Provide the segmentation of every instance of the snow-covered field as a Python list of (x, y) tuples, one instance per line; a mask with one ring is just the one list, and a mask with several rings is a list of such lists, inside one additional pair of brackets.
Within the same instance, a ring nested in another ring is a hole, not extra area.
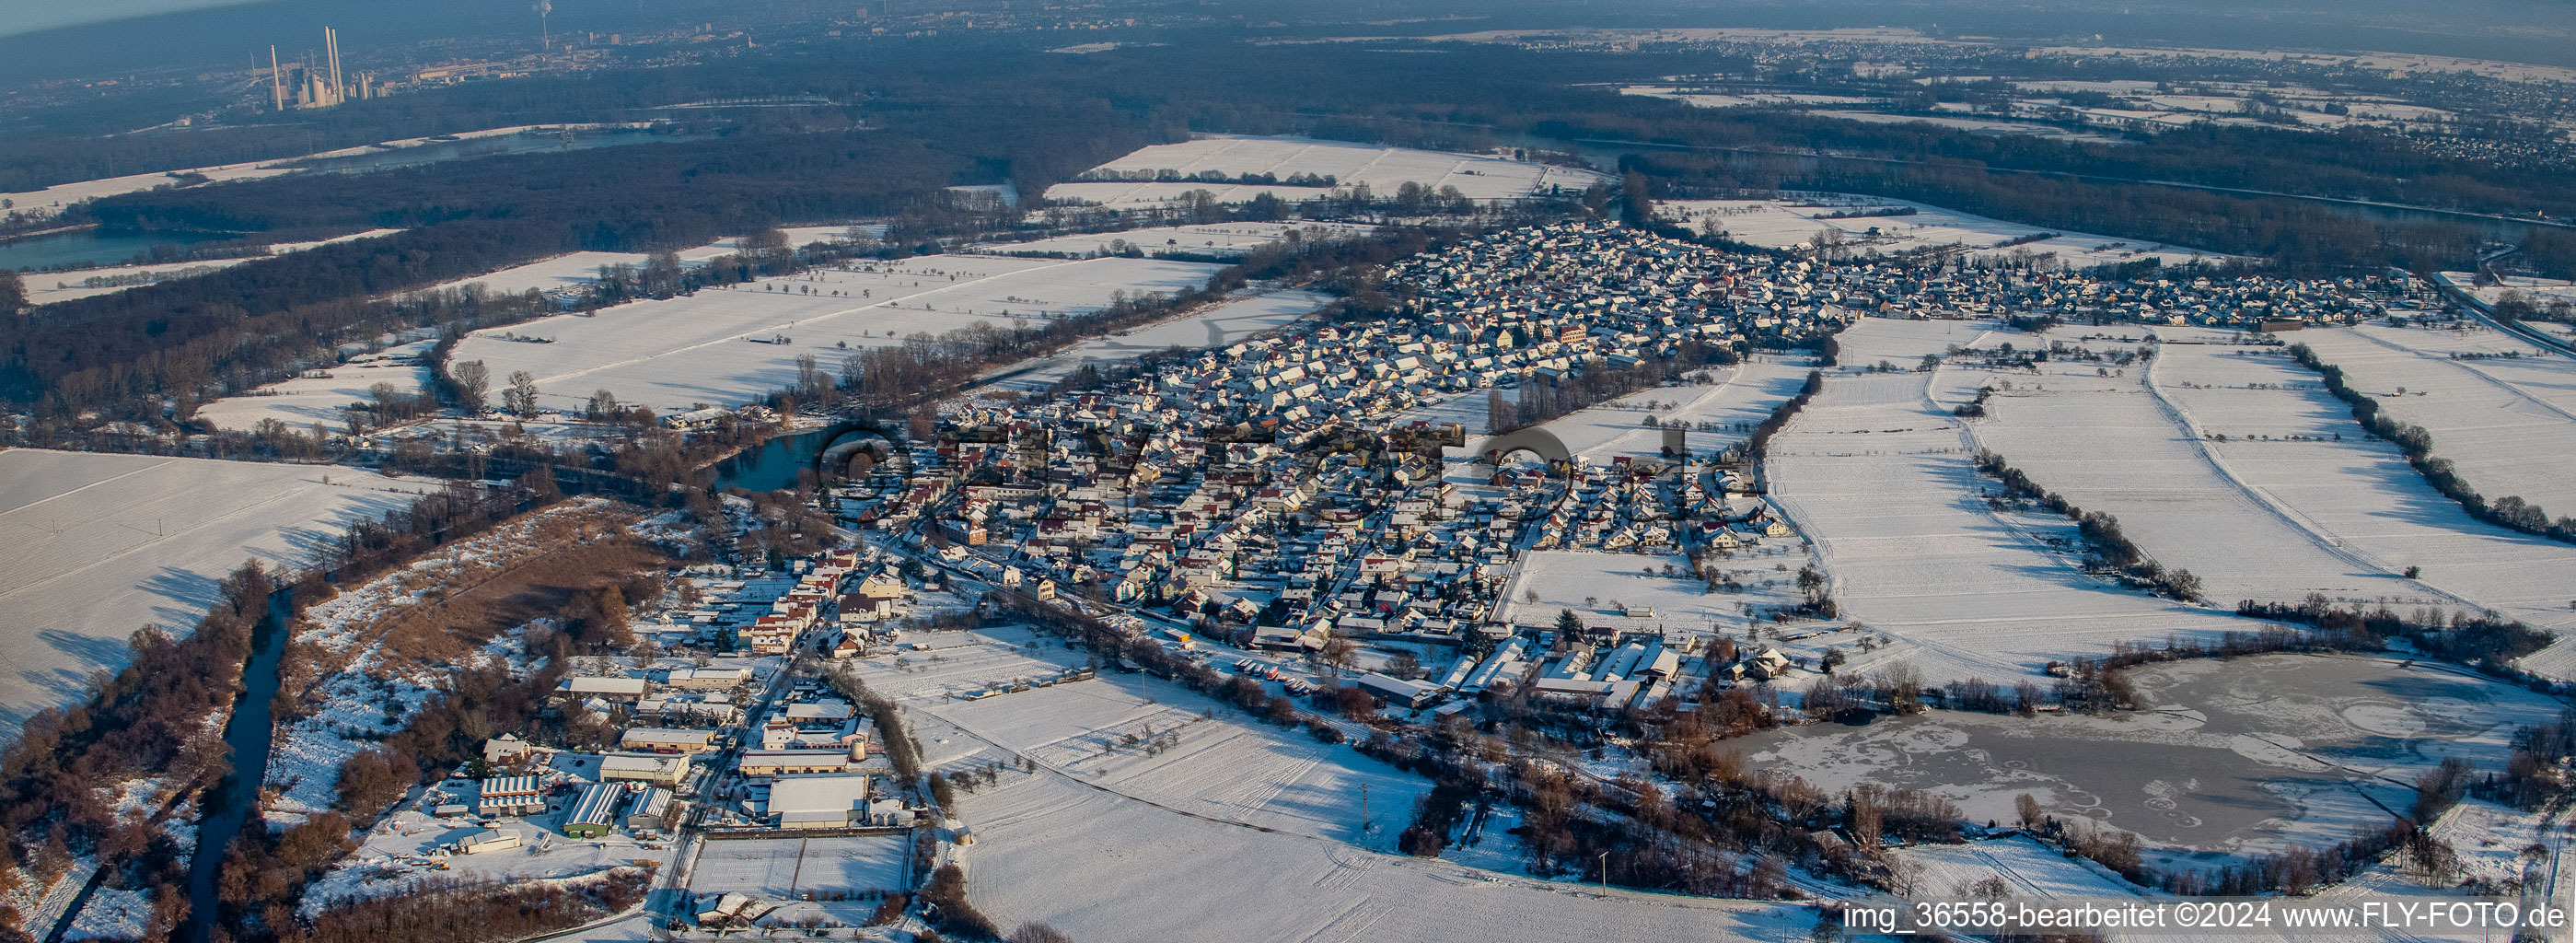
[[(2386, 597), (2448, 605), (2454, 600), (2340, 549), (2277, 512), (2228, 476), (2212, 455), (2216, 445), (2187, 432), (2175, 413), (2145, 385), (2146, 370), (2134, 365), (2109, 378), (2096, 375), (2101, 365), (2058, 357), (2044, 364), (2040, 374), (1997, 373), (1949, 364), (1940, 369), (1972, 383), (1998, 384), (1987, 402), (1988, 416), (1966, 426), (1972, 438), (2085, 510), (2107, 512), (2119, 519), (2125, 533), (2163, 566), (2189, 570), (2203, 581), (2206, 597), (2222, 605), (2245, 599), (2296, 601), (2315, 591), (2335, 600), (2370, 601)], [(2047, 338), (2102, 353), (2145, 348), (2142, 332), (2129, 331), (2130, 342), (2086, 338), (2085, 329), (2059, 329)]]
[(127, 637), (141, 625), (153, 622), (180, 632), (190, 630), (215, 598), (218, 580), (249, 558), (275, 568), (300, 567), (353, 521), (401, 506), (429, 486), (347, 468), (13, 449), (0, 452), (0, 530), (10, 546), (0, 564), (0, 677), (0, 731), (13, 731), (30, 712), (80, 696), (91, 670), (116, 670), (128, 658)]
[(150, 190), (162, 186), (179, 184), (179, 175), (202, 174), (213, 182), (257, 179), (295, 172), (295, 168), (279, 166), (280, 161), (255, 161), (166, 172), (159, 172), (62, 184), (36, 191), (0, 194), (15, 203), (16, 210), (35, 216), (51, 216), (66, 206), (87, 200)]
[[(451, 288), (480, 284), (493, 293), (518, 294), (532, 289), (542, 291), (583, 287), (596, 281), (602, 267), (613, 265), (643, 266), (649, 254), (596, 251), (577, 251), (490, 273), (456, 280), (433, 288)], [(736, 252), (740, 239), (726, 239), (676, 253), (684, 264), (703, 263), (711, 259)], [(795, 236), (795, 231), (790, 231), (791, 244), (802, 244)]]
[(2576, 515), (2576, 478), (2564, 463), (2576, 457), (2576, 359), (2549, 353), (2517, 337), (2486, 329), (2454, 331), (2365, 326), (2302, 331), (2288, 339), (2312, 348), (2323, 361), (2342, 367), (2348, 386), (2381, 397), (2382, 410), (2397, 420), (2423, 427), (2433, 435), (2433, 455), (2451, 461), (2466, 480), (2488, 499), (2517, 495), (2560, 516)]
[[(1184, 176), (1209, 170), (1235, 175), (1265, 173), (1284, 179), (1299, 174), (1334, 177), (1341, 187), (1364, 183), (1379, 196), (1392, 196), (1404, 182), (1418, 183), (1433, 190), (1452, 185), (1469, 198), (1480, 200), (1513, 199), (1560, 189), (1580, 191), (1608, 178), (1596, 172), (1489, 156), (1447, 153), (1293, 137), (1210, 135), (1182, 143), (1148, 146), (1092, 169), (1094, 173), (1175, 170)], [(1265, 191), (1292, 202), (1326, 195), (1326, 187), (1125, 181), (1064, 183), (1047, 188), (1046, 199), (1082, 201), (1116, 208), (1160, 205), (1201, 189), (1212, 192), (1220, 203), (1242, 203)]]
[(422, 341), (388, 348), (378, 355), (364, 355), (328, 369), (261, 387), (249, 395), (223, 398), (201, 405), (196, 416), (227, 430), (249, 430), (265, 419), (276, 419), (299, 431), (317, 422), (339, 432), (346, 415), (341, 407), (371, 401), (368, 388), (377, 383), (388, 383), (405, 396), (420, 395), (431, 378), (428, 365), (421, 361), (434, 342)]
[[(974, 901), (1003, 927), (1039, 920), (1086, 940), (1317, 939), (1487, 940), (1504, 935), (1653, 941), (1779, 935), (1813, 926), (1813, 913), (1796, 907), (1615, 891), (1604, 901), (1595, 889), (1385, 853), (1428, 783), (1340, 746), (1326, 746), (1297, 731), (1268, 727), (1170, 682), (1127, 673), (969, 702), (948, 695), (994, 681), (1043, 674), (1075, 662), (1076, 654), (1015, 630), (920, 635), (933, 651), (858, 663), (870, 687), (903, 703), (929, 764), (955, 772), (1025, 757), (1039, 765), (961, 795), (959, 813), (977, 841), (952, 853), (968, 869)], [(1219, 894), (1172, 895), (1173, 887), (1220, 888)], [(1157, 752), (1145, 746), (1168, 734), (1178, 742)]]
[[(89, 279), (113, 279), (152, 274), (161, 278), (182, 277), (180, 273), (199, 274), (257, 260), (253, 257), (200, 261), (94, 268), (62, 273), (32, 273), (26, 276), (28, 301), (40, 305), (123, 291), (133, 285), (84, 285)], [(330, 244), (398, 233), (399, 229), (375, 229), (319, 241), (273, 244), (269, 248), (272, 257)]]
[(1234, 299), (1205, 307), (1187, 316), (1084, 341), (1058, 353), (1002, 367), (988, 374), (1006, 389), (1040, 390), (1064, 379), (1085, 364), (1106, 365), (1177, 347), (1190, 348), (1226, 345), (1287, 324), (1313, 313), (1331, 300), (1329, 295), (1305, 290), (1282, 290)]
[[(1501, 939), (1680, 941), (1796, 938), (1815, 923), (1813, 912), (1802, 907), (1611, 890), (1606, 900), (1595, 887), (1542, 881), (1436, 861), (1365, 851), (1331, 841), (1267, 832), (1177, 814), (1069, 779), (1049, 776), (1018, 781), (968, 800), (979, 844), (962, 851), (977, 906), (1005, 927), (1040, 920), (1083, 940), (1393, 940), (1472, 943)], [(1173, 888), (1205, 888), (1209, 893), (1173, 895)]]
[[(1715, 423), (1724, 428), (1738, 423), (1757, 424), (1798, 391), (1811, 367), (1803, 362), (1769, 358), (1730, 368), (1710, 368), (1716, 383), (1656, 388), (1635, 393), (1541, 424), (1573, 453), (1597, 465), (1608, 465), (1615, 457), (1662, 458), (1667, 425)], [(1697, 455), (1717, 451), (1750, 435), (1748, 430), (1685, 428), (1685, 446)], [(1475, 415), (1455, 420), (1475, 431), (1488, 428), (1485, 397), (1472, 394), (1458, 399), (1459, 407)], [(1465, 455), (1482, 455), (1482, 442), (1471, 437)], [(1656, 417), (1658, 427), (1642, 425), (1648, 416)], [(1515, 395), (1505, 390), (1507, 402)]]
[[(1991, 219), (1921, 203), (1871, 196), (1840, 194), (1807, 194), (1793, 200), (1695, 200), (1658, 202), (1657, 213), (1696, 229), (1712, 219), (1733, 241), (1782, 248), (1811, 245), (1823, 230), (1839, 232), (1845, 252), (1886, 254), (1947, 245), (1961, 246), (1972, 258), (2007, 258), (2017, 253), (2054, 254), (2059, 265), (2072, 268), (2155, 259), (2167, 265), (2225, 260), (2226, 256), (2194, 249), (2058, 230)], [(1911, 207), (1917, 212), (1907, 215), (1820, 219), (1826, 213), (1888, 207)], [(2055, 237), (2009, 246), (1999, 243), (2056, 232)]]
[[(1552, 628), (1561, 609), (1574, 611), (1587, 626), (1610, 626), (1622, 632), (1707, 632), (1714, 629), (1741, 636), (1746, 622), (1744, 607), (1790, 604), (1797, 600), (1793, 572), (1808, 561), (1796, 538), (1779, 538), (1741, 551), (1719, 564), (1737, 572), (1749, 591), (1738, 594), (1704, 592), (1705, 582), (1692, 575), (1690, 560), (1677, 554), (1639, 554), (1571, 551), (1535, 551), (1524, 554), (1499, 606), (1502, 620), (1528, 628)], [(1675, 566), (1676, 575), (1662, 575), (1663, 565)], [(1778, 564), (1787, 564), (1788, 572), (1773, 569)]]
[(1115, 244), (1125, 244), (1145, 253), (1172, 252), (1214, 256), (1236, 256), (1263, 245), (1285, 240), (1292, 231), (1307, 239), (1320, 236), (1341, 237), (1368, 233), (1369, 227), (1339, 223), (1292, 223), (1243, 221), (1211, 224), (1156, 227), (1121, 231), (1070, 235), (1036, 241), (989, 243), (973, 247), (975, 251), (1002, 253), (1060, 253), (1078, 255), (1113, 253)]
[(1918, 845), (1894, 851), (1893, 857), (1911, 866), (1916, 895), (1928, 898), (1966, 898), (1977, 896), (1964, 890), (1989, 877), (2003, 878), (2012, 896), (2039, 898), (2144, 896), (2145, 891), (2088, 859), (2071, 858), (2024, 835), (1955, 845)]
[[(1392, 851), (1401, 823), (1430, 783), (1341, 746), (1327, 746), (1300, 732), (1263, 725), (1176, 684), (1139, 675), (1104, 672), (1098, 679), (969, 701), (951, 694), (1015, 678), (1047, 676), (1082, 663), (1063, 648), (1015, 649), (1012, 643), (1035, 639), (1025, 631), (993, 630), (986, 632), (929, 635), (938, 649), (932, 656), (907, 655), (900, 670), (887, 658), (859, 663), (871, 688), (899, 697), (919, 729), (926, 763), (951, 770), (1022, 758), (1041, 764), (1040, 778), (1062, 776), (1154, 804), (1170, 812)], [(968, 793), (961, 801), (965, 821), (980, 831), (988, 820), (980, 793)], [(1167, 734), (1178, 739), (1168, 747), (1149, 751), (1146, 744)], [(1017, 782), (1029, 775), (1013, 772), (1003, 782)], [(1365, 785), (1369, 806), (1364, 815), (1360, 794)]]
[[(1971, 467), (1972, 445), (1956, 418), (1934, 394), (1939, 372), (1833, 376), (1818, 397), (1773, 441), (1764, 475), (1773, 500), (1817, 547), (1846, 620), (1856, 620), (1896, 639), (1896, 644), (1852, 656), (1852, 670), (1868, 671), (1883, 663), (1910, 662), (1932, 681), (1978, 676), (2000, 681), (2037, 671), (2050, 659), (2105, 653), (2111, 644), (2256, 627), (2252, 622), (2115, 587), (2081, 572), (2074, 560), (2046, 548), (2038, 529), (2063, 524), (2020, 515), (2008, 519), (1988, 511), (1980, 495), (1994, 486)], [(1842, 336), (1847, 363), (1908, 362), (1982, 334), (1983, 322), (1872, 320), (1863, 320)]]
[(2280, 349), (2226, 345), (2227, 334), (2200, 329), (2157, 328), (2166, 342), (2149, 370), (2152, 388), (2185, 422), (2188, 436), (2208, 437), (2208, 452), (2225, 474), (2270, 509), (2345, 555), (2394, 574), (2419, 565), (2423, 585), (2544, 629), (2575, 630), (2576, 547), (2474, 521), (2454, 502), (2434, 491), (2391, 444), (2368, 440), (2344, 404), (2325, 392), (2317, 375), (2295, 364)]
[[(588, 316), (569, 314), (471, 335), (457, 347), (453, 361), (486, 361), (496, 389), (516, 370), (533, 373), (544, 408), (578, 408), (597, 390), (607, 389), (623, 401), (670, 413), (696, 404), (739, 405), (795, 383), (797, 357), (811, 354), (832, 374), (851, 349), (899, 344), (912, 333), (940, 334), (980, 324), (1007, 330), (1017, 320), (1095, 310), (1110, 303), (1113, 293), (1175, 292), (1199, 287), (1217, 267), (1198, 263), (1116, 258), (1069, 261), (945, 255), (824, 270), (699, 292), (674, 299), (632, 302)], [(503, 335), (546, 338), (552, 343), (512, 342)]]

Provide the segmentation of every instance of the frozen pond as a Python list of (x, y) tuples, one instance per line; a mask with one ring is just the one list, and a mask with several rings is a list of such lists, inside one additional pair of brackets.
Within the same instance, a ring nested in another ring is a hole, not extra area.
[(2058, 818), (2081, 816), (2139, 833), (2152, 844), (2190, 852), (2259, 852), (2292, 843), (2315, 846), (2342, 840), (2355, 822), (2380, 822), (2411, 801), (2413, 777), (2448, 756), (2464, 757), (2483, 770), (2502, 770), (2515, 728), (2556, 716), (2558, 701), (2447, 665), (2380, 656), (2268, 655), (2145, 666), (2130, 672), (2145, 704), (2135, 713), (2095, 716), (2049, 714), (2030, 719), (1946, 710), (1859, 727), (1826, 724), (1774, 730), (1737, 742), (1755, 768), (1800, 775), (1836, 793), (1861, 780), (1932, 792), (1957, 800), (1972, 819), (2010, 822), (2013, 795), (2029, 792)]

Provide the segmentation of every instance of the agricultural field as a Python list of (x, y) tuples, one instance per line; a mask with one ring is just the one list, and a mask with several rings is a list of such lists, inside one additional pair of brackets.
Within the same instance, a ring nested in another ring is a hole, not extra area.
[(1119, 258), (1066, 261), (943, 255), (892, 262), (868, 262), (721, 288), (670, 299), (637, 301), (588, 315), (568, 314), (471, 335), (457, 347), (451, 361), (483, 360), (497, 389), (517, 370), (534, 375), (542, 409), (577, 409), (602, 388), (626, 402), (668, 413), (696, 405), (739, 405), (795, 383), (797, 357), (809, 355), (834, 374), (851, 348), (896, 345), (915, 333), (939, 334), (980, 325), (1000, 329), (1048, 316), (1088, 312), (1109, 305), (1114, 293), (1176, 292), (1198, 288), (1218, 267), (1199, 263)]
[[(2023, 718), (1951, 710), (1883, 720), (1866, 726), (1812, 725), (1763, 731), (1744, 741), (1745, 756), (1756, 767), (1798, 775), (1834, 794), (1862, 781), (1931, 792), (1957, 803), (1971, 821), (2014, 821), (2013, 796), (2029, 793), (2049, 816), (2132, 831), (2188, 868), (2208, 866), (2189, 857), (2200, 853), (2259, 854), (2292, 845), (2320, 847), (2346, 838), (2355, 824), (2379, 824), (2412, 800), (2412, 779), (2449, 756), (2467, 759), (2486, 769), (2502, 768), (2516, 727), (2555, 718), (2561, 708), (2554, 699), (2439, 663), (2379, 656), (2285, 655), (2153, 664), (2130, 672), (2144, 702), (2139, 712)], [(1946, 896), (1951, 884), (1934, 879), (1923, 892)]]
[[(1356, 753), (1350, 746), (1326, 745), (1300, 732), (1267, 726), (1177, 684), (1134, 674), (1104, 672), (1096, 679), (967, 701), (954, 695), (1001, 681), (1052, 675), (1081, 663), (1024, 630), (935, 635), (933, 653), (858, 663), (871, 688), (897, 697), (917, 725), (926, 765), (956, 771), (1029, 759), (1039, 772), (1006, 771), (1000, 782), (1014, 783), (1031, 778), (1066, 778), (1153, 805), (1169, 813), (1389, 851), (1427, 781)], [(965, 822), (980, 831), (989, 820), (978, 791), (961, 798)]]
[[(547, 292), (585, 287), (597, 281), (602, 268), (615, 265), (642, 266), (649, 260), (646, 252), (576, 251), (478, 276), (454, 280), (428, 290), (459, 288), (478, 284), (494, 294), (517, 294), (532, 290)], [(684, 266), (699, 266), (715, 258), (740, 251), (742, 239), (738, 236), (675, 252)], [(837, 226), (782, 228), (792, 246), (840, 239), (854, 227)], [(882, 227), (855, 227), (864, 231), (882, 235)]]
[[(1748, 590), (1740, 594), (1705, 592), (1705, 582), (1693, 575), (1691, 562), (1681, 555), (1532, 550), (1524, 555), (1497, 609), (1501, 620), (1532, 629), (1552, 628), (1561, 610), (1573, 610), (1587, 626), (1607, 626), (1622, 632), (1663, 632), (1705, 634), (1713, 627), (1740, 636), (1747, 621), (1747, 608), (1794, 604), (1799, 600), (1793, 572), (1808, 562), (1795, 537), (1771, 539), (1715, 563), (1735, 573)], [(1675, 569), (1670, 576), (1662, 571), (1668, 564)]]
[(1231, 344), (1309, 316), (1331, 301), (1328, 295), (1308, 290), (1280, 290), (1239, 297), (1201, 308), (1185, 316), (1083, 341), (1055, 354), (998, 368), (985, 376), (1001, 388), (1028, 391), (1047, 389), (1086, 365), (1104, 366), (1177, 347), (1190, 349)]
[[(1921, 203), (1877, 197), (1842, 194), (1804, 194), (1794, 198), (1763, 200), (1694, 200), (1658, 202), (1657, 214), (1694, 229), (1713, 223), (1733, 241), (1768, 247), (1786, 248), (1811, 246), (1823, 231), (1832, 231), (1840, 246), (1828, 251), (1858, 255), (1887, 254), (1952, 245), (1972, 258), (2001, 260), (2053, 255), (2057, 265), (2070, 269), (2154, 259), (2166, 265), (2224, 261), (2228, 256), (2188, 248), (2058, 230), (1991, 219)], [(1913, 214), (1826, 218), (1827, 214), (1899, 209), (1913, 209)]]
[[(1391, 196), (1408, 181), (1433, 190), (1453, 185), (1466, 197), (1480, 201), (1506, 200), (1563, 190), (1580, 191), (1609, 178), (1596, 172), (1485, 155), (1457, 154), (1303, 138), (1212, 135), (1181, 143), (1149, 146), (1092, 169), (1091, 174), (1126, 174), (1172, 170), (1183, 176), (1212, 171), (1228, 175), (1271, 174), (1283, 180), (1293, 175), (1331, 176), (1343, 187), (1364, 184), (1380, 196)], [(1140, 181), (1101, 181), (1056, 184), (1045, 191), (1045, 199), (1082, 202), (1114, 208), (1159, 206), (1179, 199), (1196, 190), (1210, 191), (1220, 203), (1243, 203), (1266, 191), (1292, 203), (1327, 195), (1329, 187)]]
[[(1963, 365), (1944, 365), (1939, 371), (1996, 387), (1986, 402), (1987, 417), (1965, 424), (1971, 438), (2081, 508), (2109, 513), (2121, 522), (2124, 533), (2162, 566), (2189, 570), (2202, 580), (2206, 597), (2223, 606), (2242, 599), (2295, 603), (2314, 591), (2337, 601), (2393, 600), (2446, 605), (2457, 602), (2436, 590), (2349, 554), (2285, 517), (2229, 477), (2213, 453), (2216, 446), (2187, 431), (2177, 416), (2146, 384), (2146, 371), (2134, 365), (2106, 378), (2097, 364), (2061, 357), (2042, 364), (2039, 374), (2001, 373)], [(2097, 338), (2087, 329), (2060, 328), (2046, 339), (2102, 353), (2145, 348), (2141, 333)]]
[(2288, 339), (2312, 348), (2323, 361), (2342, 367), (2347, 385), (2380, 398), (2382, 410), (2396, 420), (2423, 427), (2432, 434), (2434, 456), (2452, 461), (2461, 476), (2490, 500), (2515, 495), (2560, 515), (2576, 515), (2576, 477), (2551, 459), (2576, 456), (2576, 359), (2554, 354), (2512, 335), (2488, 329), (2406, 329), (2369, 325), (2352, 328), (2303, 331)]
[(0, 731), (14, 731), (29, 713), (81, 695), (92, 670), (117, 670), (127, 659), (127, 639), (138, 627), (151, 622), (181, 632), (191, 629), (214, 599), (219, 579), (250, 558), (274, 568), (300, 567), (353, 521), (402, 506), (428, 486), (352, 469), (198, 459), (13, 449), (0, 452), (0, 531), (17, 548), (0, 570), (0, 669)]
[[(1721, 429), (1685, 428), (1685, 446), (1695, 453), (1712, 453), (1744, 438), (1750, 430), (1731, 428), (1737, 424), (1755, 425), (1797, 392), (1810, 368), (1802, 359), (1763, 358), (1742, 365), (1707, 369), (1715, 382), (1653, 388), (1589, 407), (1539, 425), (1577, 455), (1597, 465), (1608, 465), (1614, 458), (1662, 458), (1667, 426), (1716, 423)], [(1418, 411), (1423, 418), (1460, 423), (1472, 431), (1490, 429), (1486, 396), (1477, 392), (1456, 397), (1435, 410)], [(1482, 455), (1482, 442), (1471, 438), (1466, 455)], [(1515, 400), (1515, 392), (1501, 391), (1507, 404)], [(1649, 415), (1657, 420), (1656, 428), (1642, 424)]]
[(2567, 573), (2576, 573), (2576, 547), (2478, 522), (2423, 481), (2393, 444), (2368, 440), (2344, 404), (2323, 390), (2319, 377), (2291, 361), (2281, 348), (2237, 345), (2227, 332), (2180, 328), (2156, 328), (2165, 342), (2147, 372), (2154, 394), (2171, 407), (2188, 436), (2206, 441), (2208, 454), (2223, 473), (2266, 507), (2343, 555), (2393, 575), (2421, 565), (2420, 583), (2471, 607), (2490, 608), (2539, 628), (2562, 631), (2576, 627)]
[[(1803, 537), (1813, 541), (1845, 620), (1863, 623), (1892, 643), (1851, 657), (1853, 671), (1906, 661), (1933, 682), (1976, 676), (1998, 681), (2038, 671), (2047, 660), (2106, 652), (2113, 643), (2207, 634), (2256, 626), (2228, 614), (2155, 598), (2093, 578), (2048, 542), (2071, 539), (2071, 529), (2060, 517), (1992, 512), (1982, 498), (1994, 485), (1972, 468), (1973, 441), (1947, 407), (1949, 398), (1965, 399), (1974, 383), (1936, 380), (1940, 371), (1832, 377), (1820, 395), (1772, 442), (1764, 476), (1771, 496)], [(1845, 361), (1911, 363), (1983, 332), (1980, 322), (1897, 321), (1865, 319), (1844, 334)]]
[[(977, 906), (1005, 927), (1040, 920), (1083, 940), (1370, 939), (1471, 943), (1501, 938), (1679, 941), (1794, 938), (1814, 925), (1814, 913), (1802, 906), (1610, 890), (1606, 899), (1592, 886), (1549, 882), (1434, 860), (1365, 851), (1334, 842), (1213, 822), (1171, 812), (1058, 776), (1018, 781), (967, 800), (979, 843), (960, 852)], [(1233, 889), (1177, 906), (1167, 903), (1175, 886)]]
[(1179, 253), (1210, 256), (1239, 256), (1255, 248), (1285, 240), (1291, 232), (1308, 239), (1320, 235), (1332, 237), (1366, 234), (1370, 227), (1340, 223), (1294, 223), (1239, 221), (1221, 223), (1155, 227), (1110, 232), (1077, 234), (1026, 242), (1000, 242), (975, 245), (973, 251), (1001, 254), (1056, 253), (1078, 256), (1118, 253), (1123, 246), (1144, 253)]
[(426, 340), (390, 347), (378, 353), (357, 355), (345, 363), (258, 388), (246, 395), (225, 398), (205, 403), (198, 410), (196, 417), (227, 430), (251, 430), (264, 420), (274, 419), (300, 430), (317, 423), (340, 432), (346, 415), (342, 406), (372, 401), (368, 389), (376, 383), (388, 383), (405, 396), (421, 395), (432, 377), (425, 356), (434, 342)]

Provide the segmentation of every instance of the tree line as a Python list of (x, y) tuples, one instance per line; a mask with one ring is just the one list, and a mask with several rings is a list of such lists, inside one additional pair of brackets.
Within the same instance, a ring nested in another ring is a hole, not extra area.
[(2576, 544), (2576, 517), (2561, 516), (2553, 521), (2541, 507), (2514, 495), (2489, 502), (2458, 474), (2450, 461), (2432, 455), (2432, 435), (2424, 428), (2388, 418), (2374, 397), (2354, 389), (2346, 382), (2342, 368), (2325, 362), (2306, 344), (2292, 344), (2287, 351), (2295, 361), (2320, 375), (2327, 390), (2349, 407), (2355, 420), (2370, 434), (2396, 445), (2414, 470), (2436, 491), (2456, 502), (2470, 517), (2530, 535)]

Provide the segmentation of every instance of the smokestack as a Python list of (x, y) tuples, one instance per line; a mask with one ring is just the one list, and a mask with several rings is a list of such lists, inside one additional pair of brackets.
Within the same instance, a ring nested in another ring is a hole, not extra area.
[(272, 94), (274, 110), (281, 111), (285, 110), (285, 93), (275, 49), (273, 43), (269, 48), (271, 63)]
[(345, 87), (342, 83), (339, 52), (337, 45), (335, 29), (326, 26), (326, 44), (328, 49), (330, 92), (327, 104), (336, 105), (342, 102)]

